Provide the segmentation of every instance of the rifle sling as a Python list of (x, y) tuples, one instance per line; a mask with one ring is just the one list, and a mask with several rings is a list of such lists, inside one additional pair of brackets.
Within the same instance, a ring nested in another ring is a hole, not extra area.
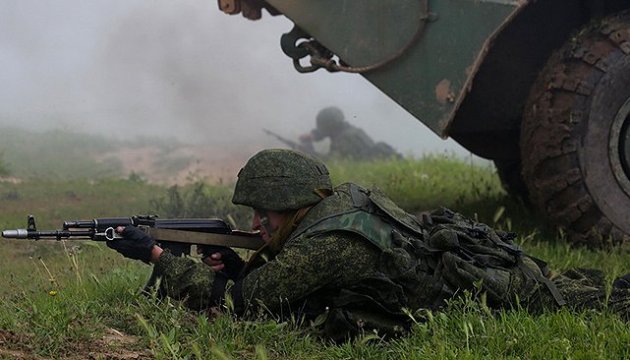
[(209, 233), (169, 229), (165, 229), (146, 227), (146, 232), (157, 241), (169, 241), (173, 242), (194, 244), (201, 245), (212, 245), (257, 250), (264, 245), (264, 241), (255, 233), (239, 232), (235, 232), (231, 234)]

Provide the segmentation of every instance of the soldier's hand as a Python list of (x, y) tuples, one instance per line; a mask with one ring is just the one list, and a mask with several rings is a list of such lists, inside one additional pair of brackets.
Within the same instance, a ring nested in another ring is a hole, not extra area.
[(233, 249), (227, 247), (206, 245), (199, 247), (198, 251), (202, 253), (203, 255), (202, 261), (206, 264), (210, 266), (213, 271), (218, 272), (222, 271), (229, 279), (235, 280), (238, 276), (243, 268), (245, 263)]
[(107, 246), (115, 250), (127, 258), (138, 260), (148, 263), (152, 260), (153, 249), (156, 244), (155, 240), (140, 229), (134, 226), (128, 226), (124, 227), (117, 227), (116, 232), (123, 236), (121, 238), (105, 242)]
[(225, 266), (223, 262), (223, 258), (222, 251), (224, 251), (227, 247), (209, 245), (197, 246), (197, 253), (202, 255), (202, 261), (206, 264), (211, 267), (213, 271), (218, 272), (222, 270)]

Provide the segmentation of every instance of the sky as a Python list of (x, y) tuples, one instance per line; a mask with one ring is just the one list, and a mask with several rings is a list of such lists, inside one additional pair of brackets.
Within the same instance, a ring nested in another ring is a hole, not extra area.
[(282, 145), (261, 131), (266, 128), (291, 139), (313, 128), (316, 113), (323, 107), (334, 105), (342, 108), (348, 121), (365, 129), (375, 140), (388, 142), (404, 154), (451, 153), (468, 158), (471, 154), (452, 140), (443, 140), (359, 75), (332, 73), (321, 70), (312, 74), (300, 74), (294, 70), (291, 60), (282, 53), (279, 43), (282, 34), (292, 29), (292, 23), (283, 16), (272, 17), (266, 11), (261, 20), (251, 21), (239, 16), (228, 16), (219, 11), (216, 0), (1, 0), (0, 5), (0, 97), (0, 125), (17, 125), (37, 130), (58, 128), (124, 138), (139, 136), (174, 137), (186, 143), (218, 145), (229, 151), (243, 143), (258, 144), (262, 147)]

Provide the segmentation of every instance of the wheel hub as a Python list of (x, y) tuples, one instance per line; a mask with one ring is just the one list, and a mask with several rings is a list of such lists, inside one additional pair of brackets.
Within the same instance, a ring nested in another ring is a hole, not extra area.
[(630, 98), (628, 98), (618, 112), (612, 125), (609, 145), (611, 164), (613, 172), (617, 181), (626, 193), (630, 196)]

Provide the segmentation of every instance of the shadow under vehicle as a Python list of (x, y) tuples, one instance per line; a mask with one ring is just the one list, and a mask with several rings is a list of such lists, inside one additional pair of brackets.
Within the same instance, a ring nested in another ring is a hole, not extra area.
[(220, 9), (229, 14), (242, 13), (246, 18), (259, 19), (264, 8), (273, 15), (283, 14), (295, 24), (294, 29), (281, 37), (281, 47), (301, 73), (322, 69), (359, 73), (440, 136), (452, 138), (474, 154), (494, 161), (504, 185), (511, 194), (522, 196), (540, 209), (553, 223), (566, 229), (570, 241), (592, 247), (605, 247), (630, 243), (630, 9), (630, 1), (625, 0), (218, 0)]

